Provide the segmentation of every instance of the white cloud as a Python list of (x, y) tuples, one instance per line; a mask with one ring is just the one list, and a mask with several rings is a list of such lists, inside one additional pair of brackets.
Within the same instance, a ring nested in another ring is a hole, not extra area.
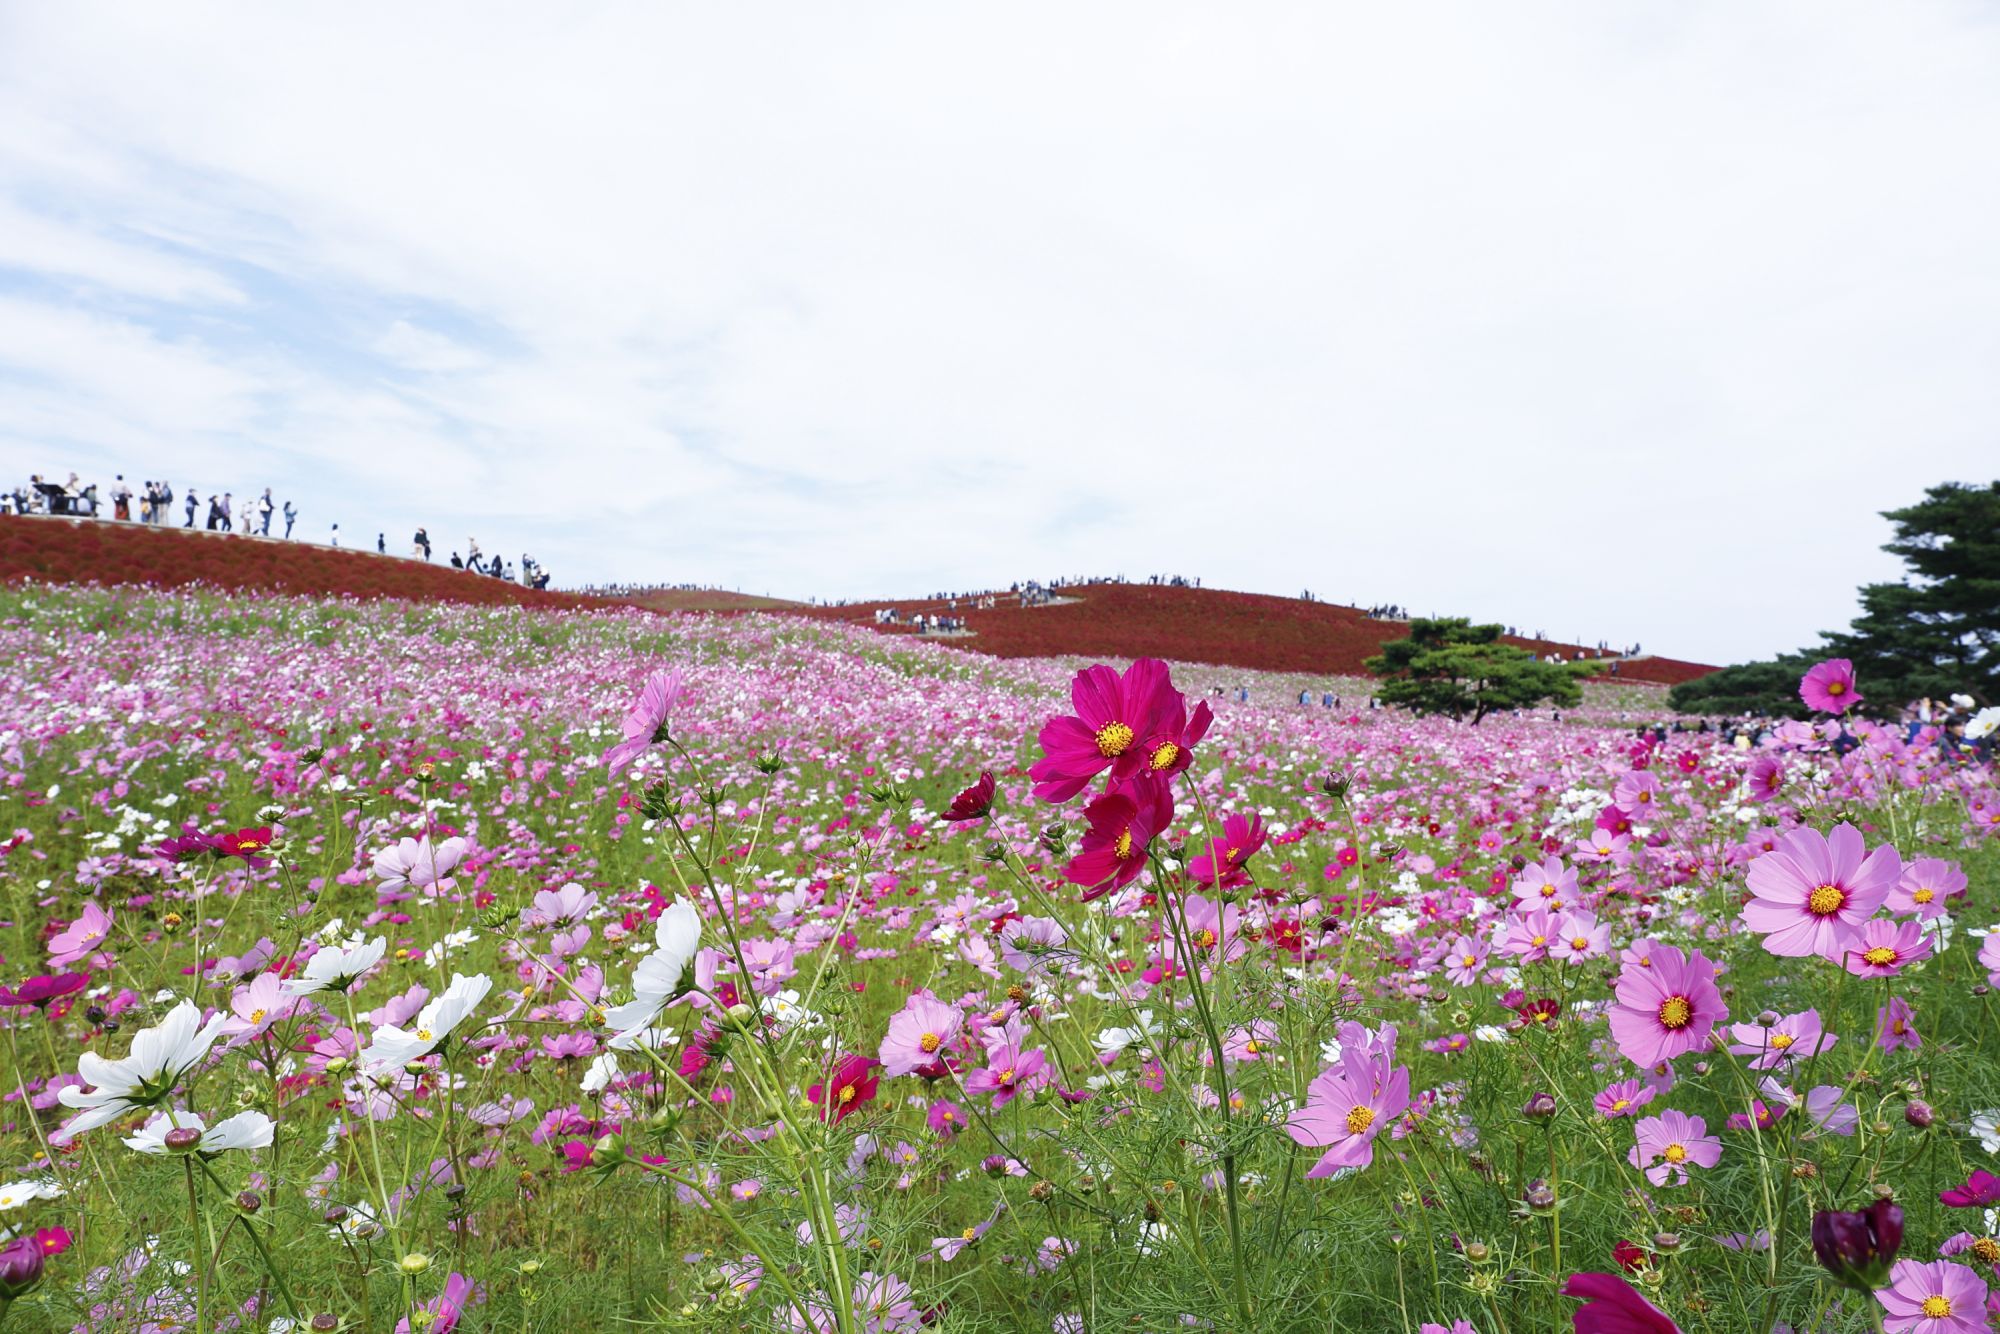
[(785, 14), (618, 6), (577, 13), (465, 6), (15, 8), (0, 50), (0, 207), (36, 225), (0, 262), (86, 284), (73, 308), (27, 294), (0, 306), (0, 371), (30, 386), (0, 407), (0, 462), (75, 450), (102, 466), (264, 470), (348, 529), (476, 531), (487, 546), (528, 546), (567, 576), (717, 580), (792, 595), (911, 591), (1060, 572), (1181, 570), (1227, 585), (1465, 612), (1716, 659), (1792, 647), (1847, 618), (1855, 583), (1891, 572), (1878, 512), (1947, 477), (1988, 478), (2000, 327), (2000, 180), (1974, 169), (2000, 129), (2000, 28), (1959, 7), (1013, 7), (1003, 13), (896, 6)]

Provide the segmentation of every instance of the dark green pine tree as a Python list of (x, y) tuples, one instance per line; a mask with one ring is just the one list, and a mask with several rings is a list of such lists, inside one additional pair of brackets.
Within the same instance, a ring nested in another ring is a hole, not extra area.
[(1889, 711), (1917, 697), (1967, 693), (1984, 706), (2000, 698), (2000, 481), (1979, 488), (1951, 482), (1930, 488), (1918, 504), (1884, 513), (1896, 528), (1895, 538), (1883, 548), (1908, 564), (1909, 572), (1901, 582), (1869, 584), (1859, 590), (1862, 610), (1847, 631), (1826, 635), (1828, 655), (1852, 658), (1867, 701)]
[(1366, 660), (1365, 669), (1383, 680), (1376, 694), (1384, 703), (1406, 707), (1416, 712), (1464, 718), (1469, 713), (1475, 726), (1489, 712), (1528, 706), (1547, 700), (1559, 706), (1572, 706), (1582, 698), (1577, 677), (1602, 666), (1540, 662), (1529, 651), (1500, 642), (1501, 625), (1473, 625), (1466, 617), (1413, 620), (1409, 638), (1384, 642), (1381, 655)]

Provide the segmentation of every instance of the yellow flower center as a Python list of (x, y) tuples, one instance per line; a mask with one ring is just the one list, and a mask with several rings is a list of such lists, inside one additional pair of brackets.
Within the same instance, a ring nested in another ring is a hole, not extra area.
[(1120, 860), (1129, 859), (1133, 854), (1133, 838), (1131, 833), (1129, 829), (1120, 832), (1114, 844), (1114, 854)]
[(1469, 954), (1461, 956), (1462, 966), (1468, 968), (1476, 966), (1478, 962), (1477, 956)]
[(976, 1227), (967, 1227), (962, 1231), (961, 1236), (964, 1241), (971, 1242), (977, 1240), (977, 1231)]
[(1547, 941), (1546, 935), (1537, 935), (1532, 939), (1531, 944), (1538, 948), (1546, 945)]
[(1551, 898), (1555, 896), (1558, 891), (1554, 884), (1545, 882), (1539, 889), (1540, 895), (1545, 898)]
[(1693, 1017), (1693, 1007), (1690, 1000), (1683, 996), (1676, 995), (1669, 997), (1661, 1003), (1658, 1012), (1658, 1017), (1662, 1026), (1670, 1030), (1679, 1030), (1689, 1025)]
[(1974, 1255), (1984, 1263), (1991, 1265), (2000, 1263), (2000, 1242), (1991, 1237), (1983, 1237), (1974, 1241), (1969, 1248)]
[(1156, 771), (1164, 770), (1172, 766), (1179, 757), (1180, 749), (1176, 743), (1164, 742), (1154, 750), (1150, 760), (1150, 767)]
[(1106, 758), (1116, 758), (1129, 748), (1135, 738), (1134, 730), (1127, 724), (1120, 722), (1111, 722), (1100, 727), (1095, 734), (1095, 743), (1101, 755)]
[(1912, 899), (1915, 904), (1923, 905), (1932, 902), (1935, 897), (1935, 891), (1927, 887), (1921, 887), (1912, 892)]
[(1376, 1119), (1376, 1112), (1370, 1107), (1358, 1105), (1348, 1111), (1345, 1120), (1345, 1126), (1350, 1135), (1359, 1135), (1365, 1133)]
[(1217, 933), (1213, 930), (1205, 927), (1196, 930), (1192, 936), (1193, 943), (1198, 947), (1204, 949), (1213, 949), (1218, 941)]
[(266, 1018), (267, 1012), (264, 1008), (258, 1008), (253, 1010), (249, 1017), (249, 1022), (253, 1024), (261, 1023)]
[(428, 1042), (433, 1041), (433, 1032), (429, 1029), (425, 1028), (418, 1030), (416, 1035), (423, 1041)]
[(1629, 1099), (1620, 1098), (1614, 1101), (1612, 1108), (1613, 1111), (1623, 1111), (1630, 1107), (1631, 1103)]
[(838, 1100), (843, 1104), (851, 1102), (857, 1097), (857, 1089), (852, 1085), (846, 1085), (839, 1090)]
[(1827, 685), (1826, 692), (1829, 696), (1838, 697), (1845, 694), (1847, 689), (1845, 683), (1836, 680)]
[(937, 1051), (942, 1042), (938, 1034), (926, 1032), (922, 1035), (918, 1044), (920, 1049), (927, 1054)]
[(1252, 1054), (1259, 1053), (1262, 1049), (1259, 1043), (1254, 1038), (1246, 1041), (1245, 1048), (1246, 1052)]
[(1819, 917), (1827, 917), (1838, 913), (1847, 903), (1847, 893), (1839, 887), (1829, 884), (1822, 884), (1812, 891), (1807, 902), (1808, 912)]
[(1771, 1047), (1781, 1051), (1789, 1048), (1797, 1040), (1793, 1035), (1778, 1033), (1770, 1036), (1769, 1043)]
[(1016, 1072), (1015, 1069), (1010, 1067), (1001, 1073), (999, 1077), (999, 1082), (1003, 1085), (1010, 1085), (1014, 1081)]
[(1581, 951), (1587, 949), (1589, 945), (1588, 937), (1578, 936), (1572, 938), (1570, 942), (1571, 946), (1574, 950)]
[(1878, 946), (1865, 951), (1862, 956), (1865, 962), (1874, 967), (1886, 967), (1896, 962), (1897, 956), (1895, 949), (1884, 946)]
[(1920, 1310), (1925, 1317), (1932, 1319), (1942, 1319), (1953, 1315), (1953, 1306), (1949, 1299), (1941, 1295), (1933, 1295), (1926, 1298), (1921, 1305)]
[(1664, 1151), (1663, 1156), (1668, 1162), (1678, 1164), (1684, 1161), (1687, 1157), (1687, 1150), (1681, 1143), (1673, 1143), (1668, 1145)]

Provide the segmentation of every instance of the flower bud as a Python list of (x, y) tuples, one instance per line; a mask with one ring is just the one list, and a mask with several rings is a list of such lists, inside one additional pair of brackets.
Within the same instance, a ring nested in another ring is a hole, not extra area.
[(163, 1138), (164, 1146), (169, 1153), (184, 1154), (192, 1152), (199, 1147), (203, 1134), (202, 1130), (192, 1127), (178, 1127), (168, 1131)]
[(10, 1301), (31, 1291), (41, 1281), (46, 1258), (41, 1246), (32, 1234), (18, 1238), (0, 1250), (0, 1302)]
[(261, 1208), (263, 1202), (260, 1195), (253, 1191), (246, 1190), (239, 1193), (236, 1198), (237, 1207), (247, 1214), (256, 1214)]
[(1681, 1249), (1682, 1239), (1678, 1233), (1663, 1231), (1654, 1234), (1651, 1239), (1653, 1248), (1657, 1251), (1664, 1253), (1671, 1253)]
[(1883, 1285), (1903, 1239), (1903, 1210), (1890, 1200), (1879, 1200), (1860, 1211), (1821, 1210), (1815, 1213), (1811, 1228), (1812, 1247), (1817, 1258), (1839, 1283), (1857, 1291), (1870, 1292)]
[(1933, 1124), (1935, 1117), (1934, 1109), (1926, 1102), (1920, 1099), (1911, 1099), (1906, 1105), (1904, 1113), (1905, 1120), (1911, 1126), (1918, 1129), (1927, 1129)]
[(339, 1329), (340, 1323), (339, 1317), (331, 1313), (323, 1312), (315, 1315), (310, 1322), (310, 1329), (317, 1334), (328, 1334)]
[(431, 1265), (431, 1257), (421, 1252), (412, 1252), (403, 1256), (397, 1265), (404, 1275), (415, 1276), (424, 1273)]
[(1555, 1116), (1558, 1110), (1555, 1098), (1547, 1092), (1537, 1092), (1528, 1099), (1522, 1110), (1522, 1115), (1531, 1120), (1546, 1120)]

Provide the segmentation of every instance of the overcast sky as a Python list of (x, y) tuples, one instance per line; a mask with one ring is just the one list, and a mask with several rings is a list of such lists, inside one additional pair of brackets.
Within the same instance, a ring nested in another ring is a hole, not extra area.
[(1856, 583), (1895, 574), (1877, 513), (1942, 480), (2000, 477), (2000, 10), (1976, 4), (870, 5), (45, 5), (0, 2), (0, 463), (9, 479), (42, 470), (295, 497), (304, 536), (432, 538), (541, 557), (562, 580), (703, 581), (793, 597), (905, 594), (1071, 572), (1183, 572), (1217, 585), (1464, 614), (1719, 662), (1793, 648), (1849, 618)]

